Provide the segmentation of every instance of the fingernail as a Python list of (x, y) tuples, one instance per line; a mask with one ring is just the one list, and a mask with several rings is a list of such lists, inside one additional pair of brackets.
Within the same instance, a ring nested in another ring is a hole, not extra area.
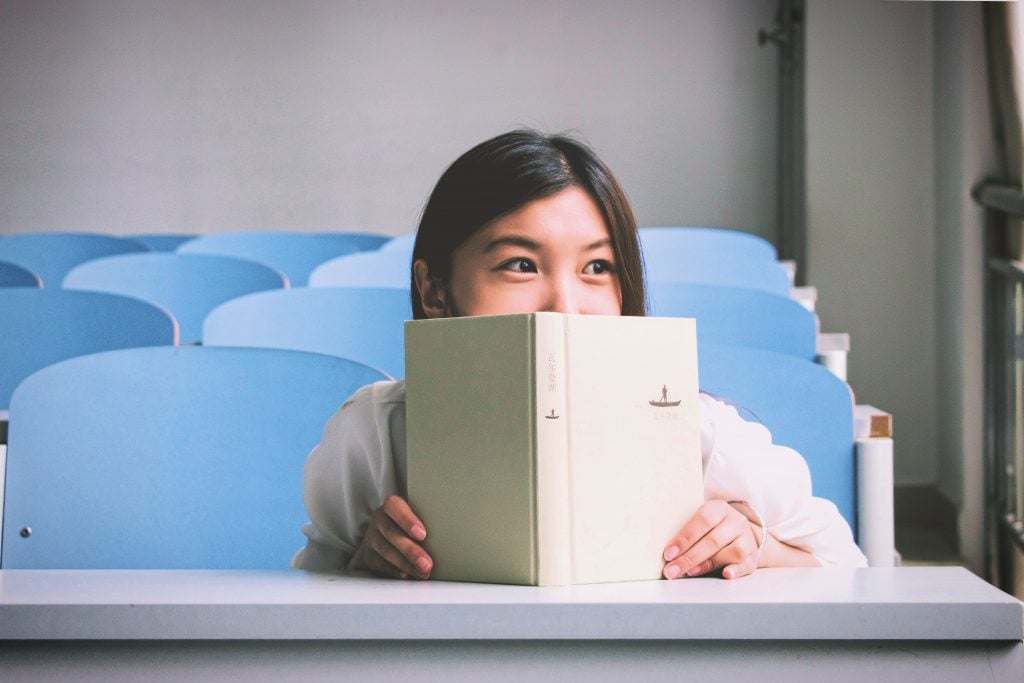
[(680, 568), (676, 565), (668, 565), (664, 571), (664, 575), (669, 579), (673, 579), (677, 578), (680, 574)]
[(421, 540), (425, 538), (426, 532), (423, 526), (419, 525), (414, 525), (411, 530), (413, 535), (417, 540)]
[(665, 553), (664, 558), (666, 562), (671, 561), (676, 558), (679, 554), (679, 550), (677, 546), (671, 546)]
[(686, 572), (687, 576), (691, 577), (696, 576), (702, 573), (702, 569), (701, 564), (693, 567)]
[(431, 561), (427, 557), (422, 557), (415, 563), (420, 571), (425, 574), (431, 569), (432, 565)]

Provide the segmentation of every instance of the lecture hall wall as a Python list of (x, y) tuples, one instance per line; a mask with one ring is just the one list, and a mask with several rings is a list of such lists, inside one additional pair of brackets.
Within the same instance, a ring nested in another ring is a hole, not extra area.
[[(776, 55), (756, 42), (757, 30), (772, 25), (775, 0), (673, 0), (624, 3), (617, 0), (366, 2), (332, 0), (281, 2), (170, 0), (17, 1), (0, 6), (0, 234), (29, 230), (89, 230), (111, 233), (363, 229), (395, 234), (412, 231), (434, 180), (455, 155), (484, 138), (515, 126), (574, 131), (587, 138), (621, 177), (642, 224), (713, 225), (745, 229), (770, 238), (775, 234)], [(824, 330), (851, 333), (850, 377), (859, 398), (896, 415), (898, 484), (938, 484), (957, 505), (968, 505), (962, 490), (978, 432), (963, 426), (979, 402), (960, 353), (978, 351), (958, 320), (971, 312), (977, 292), (956, 284), (963, 271), (936, 265), (971, 261), (971, 246), (936, 238), (957, 229), (947, 210), (977, 220), (961, 194), (937, 196), (937, 188), (960, 183), (987, 160), (972, 159), (937, 133), (961, 130), (979, 115), (941, 107), (939, 83), (960, 103), (973, 80), (957, 72), (963, 36), (978, 36), (971, 8), (955, 3), (808, 0), (807, 81), (809, 279), (817, 288)]]

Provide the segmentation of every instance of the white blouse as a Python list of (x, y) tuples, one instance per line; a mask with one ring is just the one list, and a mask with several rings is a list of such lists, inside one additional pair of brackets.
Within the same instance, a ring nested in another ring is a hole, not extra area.
[[(358, 389), (327, 422), (321, 443), (313, 449), (305, 465), (303, 489), (305, 503), (311, 522), (302, 528), (308, 543), (291, 561), (294, 568), (319, 571), (345, 569), (363, 538), (371, 514), (392, 494), (406, 496), (405, 381), (381, 381)], [(809, 470), (803, 458), (791, 448), (772, 444), (770, 432), (762, 425), (743, 420), (732, 406), (702, 394), (699, 400), (705, 499), (748, 500), (761, 514), (771, 534), (783, 542), (811, 553), (823, 566), (866, 566), (867, 560), (855, 543), (849, 526), (831, 501), (812, 496)]]

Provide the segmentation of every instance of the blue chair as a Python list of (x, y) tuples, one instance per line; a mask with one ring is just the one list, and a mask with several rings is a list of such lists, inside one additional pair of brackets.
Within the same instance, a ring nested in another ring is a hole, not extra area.
[(325, 422), (357, 387), (383, 378), (383, 374), (351, 361), (317, 354), (265, 349), (182, 347), (122, 350), (72, 359), (38, 371), (20, 385), (11, 402), (2, 563), (4, 569), (284, 569), (304, 541), (299, 529), (308, 518), (302, 501), (302, 470), (307, 454), (319, 442)]
[(648, 287), (650, 303), (650, 315), (657, 316), (696, 318), (699, 343), (727, 344), (757, 348), (793, 355), (812, 361), (816, 358), (817, 320), (814, 314), (792, 299), (759, 290), (709, 285), (652, 282)]
[(381, 246), (379, 250), (386, 251), (403, 251), (411, 255), (414, 245), (416, 234), (412, 233), (398, 236), (393, 238)]
[(131, 238), (146, 245), (152, 250), (158, 252), (173, 252), (184, 243), (197, 237), (197, 235), (193, 234), (149, 233), (151, 234), (139, 234), (131, 235)]
[(179, 322), (181, 343), (195, 343), (201, 340), (203, 321), (208, 313), (221, 303), (252, 292), (285, 287), (288, 279), (280, 272), (260, 263), (230, 257), (176, 253), (145, 253), (102, 258), (80, 265), (68, 273), (63, 282), (64, 289), (101, 291), (135, 297), (162, 307), (171, 313)]
[(341, 242), (355, 245), (358, 251), (375, 251), (388, 242), (391, 238), (390, 236), (374, 233), (355, 232), (343, 231), (335, 232), (323, 232), (311, 233), (320, 236), (332, 236), (336, 238)]
[(264, 232), (230, 232), (205, 235), (186, 242), (178, 248), (177, 253), (230, 256), (259, 262), (281, 271), (286, 274), (292, 286), (306, 286), (311, 271), (320, 264), (336, 257), (360, 251), (359, 241), (341, 233), (309, 233), (268, 231)]
[(254, 346), (308, 351), (348, 358), (381, 370), (396, 378), (404, 377), (404, 322), (412, 317), (410, 298), (408, 290), (346, 287), (332, 288), (297, 288), (256, 293), (224, 303), (209, 314), (203, 327), (202, 344), (212, 346)]
[(339, 257), (326, 262), (316, 268), (310, 276), (309, 287), (327, 287), (350, 286), (409, 289), (411, 285), (411, 254), (400, 250), (381, 251), (369, 252)]
[(769, 351), (727, 345), (699, 344), (698, 360), (701, 391), (732, 403), (746, 419), (763, 423), (771, 432), (775, 443), (791, 447), (800, 452), (808, 463), (812, 478), (814, 495), (832, 500), (856, 533), (855, 449), (853, 417), (853, 399), (848, 385), (823, 367), (807, 360)]
[(645, 247), (643, 251), (644, 264), (648, 282), (686, 283), (716, 285), (756, 289), (787, 297), (791, 294), (789, 277), (784, 267), (777, 261), (743, 255), (692, 250), (681, 250)]
[(28, 288), (0, 288), (0, 319), (3, 331), (0, 335), (0, 410), (6, 409), (13, 391), (24, 378), (47, 365), (73, 357), (108, 350), (132, 347), (177, 344), (177, 324), (170, 314), (160, 308), (136, 299), (104, 293)]
[(29, 287), (38, 288), (42, 286), (41, 278), (33, 272), (18, 265), (8, 262), (0, 261), (0, 287)]
[(731, 229), (700, 227), (643, 227), (638, 230), (641, 243), (648, 249), (691, 250), (702, 252), (721, 253), (765, 259), (771, 261), (777, 260), (777, 252), (771, 242), (755, 234)]
[(98, 234), (55, 232), (51, 233), (22, 233), (11, 235), (0, 241), (0, 261), (11, 262), (37, 274), (45, 287), (58, 288), (66, 273), (76, 266), (89, 260), (112, 255), (150, 251), (149, 247), (134, 240)]

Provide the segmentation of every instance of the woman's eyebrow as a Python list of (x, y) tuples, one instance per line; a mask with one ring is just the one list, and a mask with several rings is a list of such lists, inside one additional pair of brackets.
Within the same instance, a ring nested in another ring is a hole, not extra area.
[(484, 249), (484, 254), (503, 246), (509, 246), (518, 247), (533, 251), (540, 251), (541, 245), (534, 241), (522, 236), (506, 236), (493, 239), (488, 243)]
[[(486, 245), (483, 251), (487, 253), (503, 246), (509, 246), (518, 247), (537, 252), (542, 249), (542, 245), (539, 243), (526, 237), (514, 235), (509, 235), (495, 238)], [(613, 244), (610, 238), (606, 237), (584, 246), (581, 250), (587, 252), (609, 247)]]

